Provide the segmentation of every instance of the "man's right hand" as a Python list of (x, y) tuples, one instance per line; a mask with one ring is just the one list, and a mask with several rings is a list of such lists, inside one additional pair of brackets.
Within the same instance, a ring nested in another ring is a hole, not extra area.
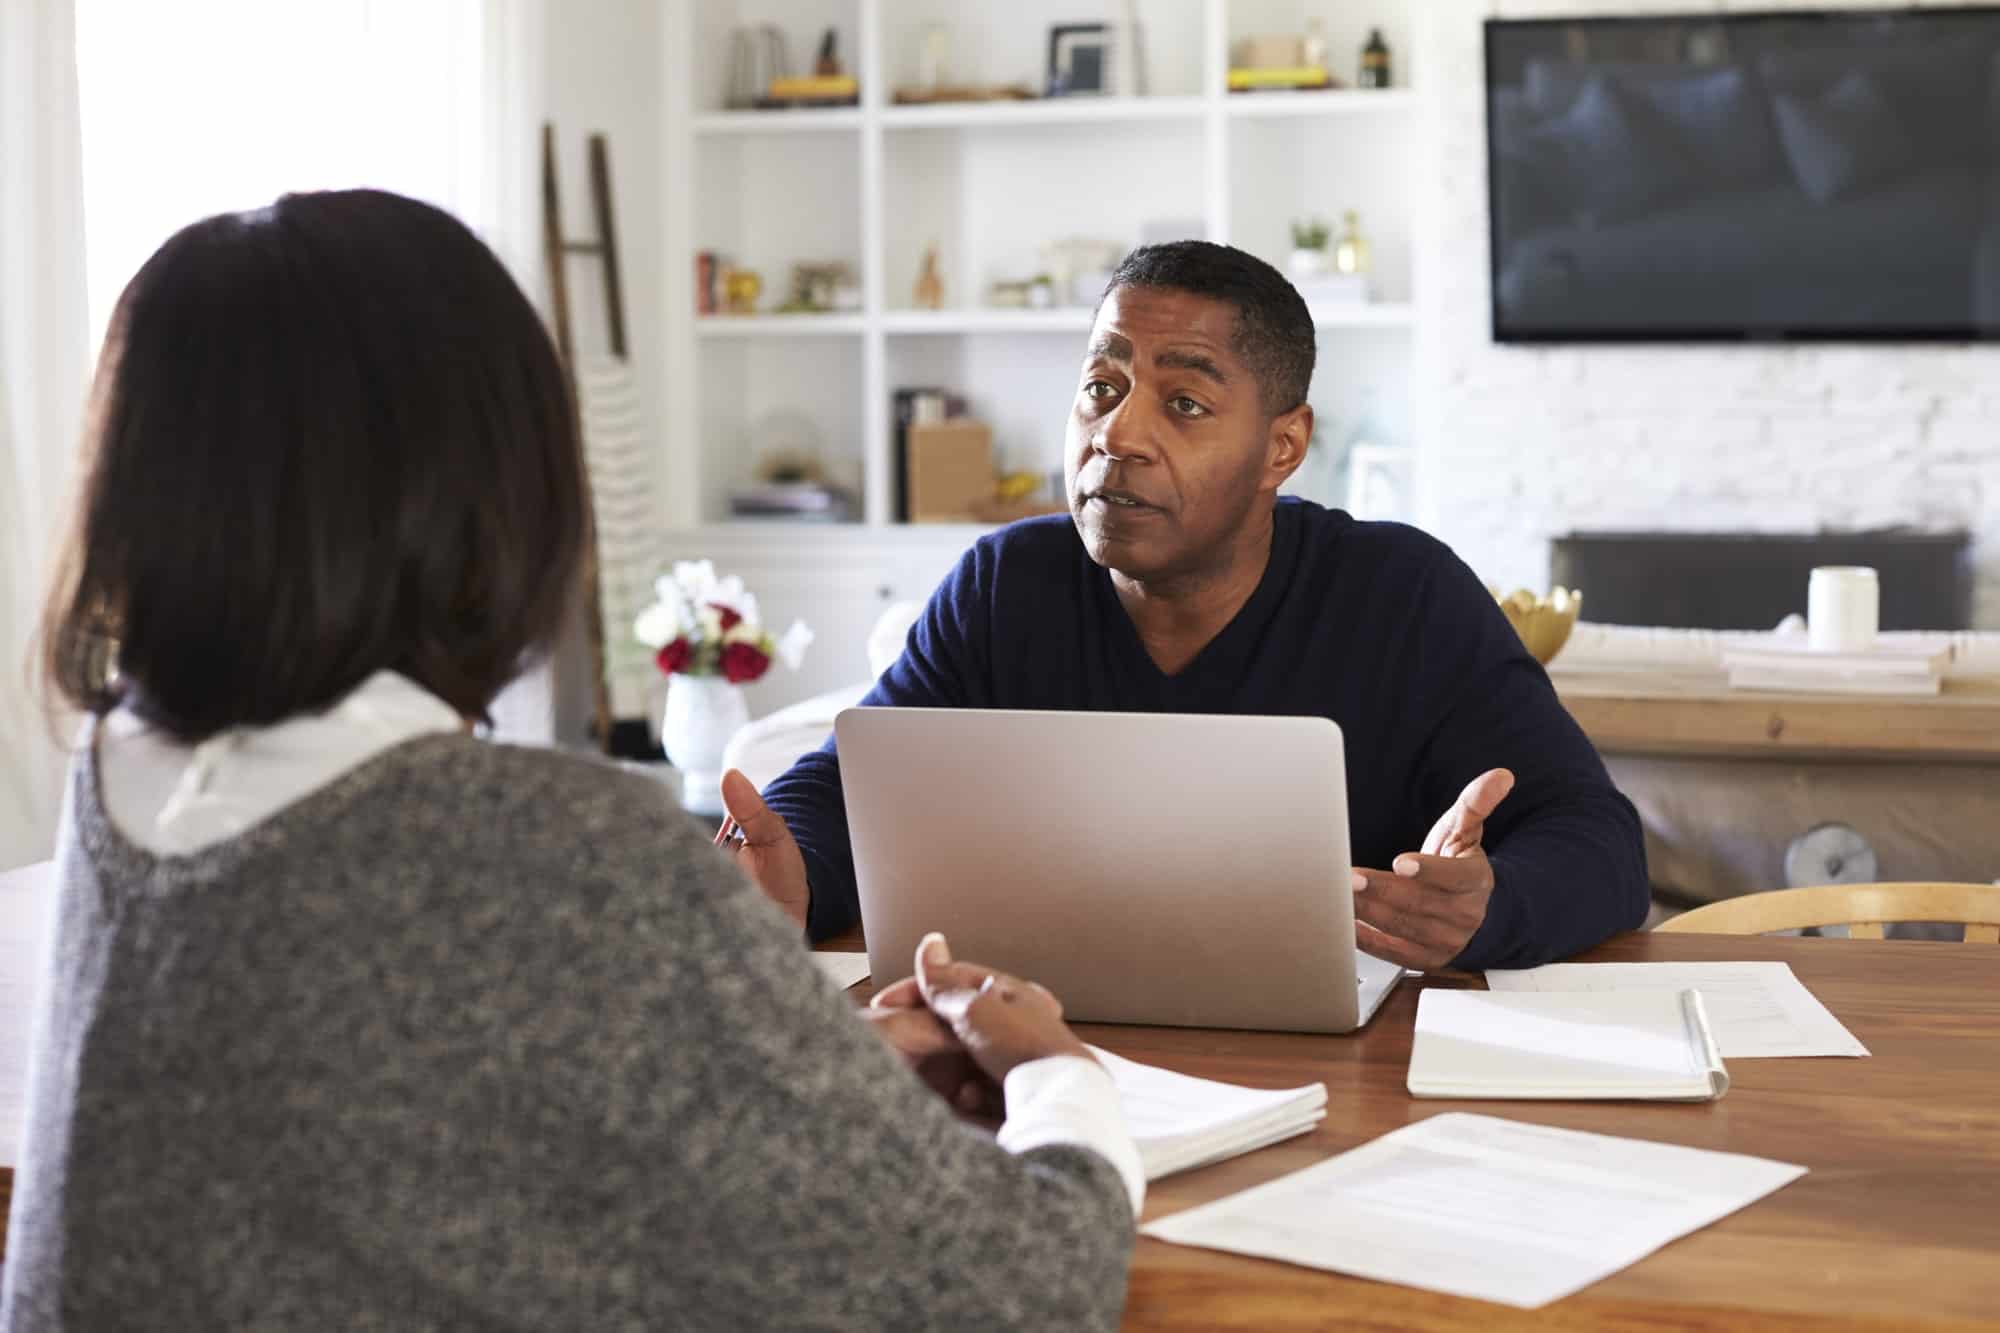
[(738, 770), (731, 769), (722, 778), (721, 793), (728, 817), (717, 837), (717, 845), (733, 852), (738, 863), (756, 884), (796, 924), (804, 928), (811, 896), (802, 854), (783, 819), (766, 805), (750, 780)]

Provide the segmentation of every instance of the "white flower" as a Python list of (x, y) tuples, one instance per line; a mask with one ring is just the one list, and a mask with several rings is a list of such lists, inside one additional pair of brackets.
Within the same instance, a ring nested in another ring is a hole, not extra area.
[(733, 575), (715, 581), (709, 589), (704, 599), (707, 602), (727, 607), (742, 613), (742, 603), (748, 596), (742, 580), (739, 576)]
[(697, 608), (696, 617), (700, 640), (704, 642), (712, 641), (720, 638), (722, 634), (722, 616), (720, 610), (712, 604), (704, 603)]
[[(676, 562), (673, 568), (672, 584), (678, 591), (678, 595), (697, 606), (712, 599), (717, 585), (717, 578), (712, 560)], [(667, 588), (660, 588), (662, 598), (669, 596)]]
[(672, 601), (660, 601), (646, 608), (637, 618), (634, 625), (635, 638), (647, 647), (658, 650), (680, 635), (681, 622), (677, 607)]
[(800, 667), (804, 652), (814, 639), (814, 633), (801, 621), (795, 620), (775, 645), (776, 656), (795, 672)]
[(750, 620), (744, 618), (722, 635), (723, 644), (745, 642), (761, 647), (764, 636), (760, 627)]

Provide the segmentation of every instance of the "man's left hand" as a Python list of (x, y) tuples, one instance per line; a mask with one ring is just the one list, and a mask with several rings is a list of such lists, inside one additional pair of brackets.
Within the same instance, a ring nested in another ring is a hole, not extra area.
[(1483, 847), (1483, 823), (1513, 789), (1514, 777), (1507, 769), (1493, 769), (1473, 780), (1431, 830), (1422, 852), (1408, 852), (1396, 857), (1392, 872), (1356, 867), (1353, 877), (1357, 946), (1371, 955), (1412, 968), (1434, 970), (1455, 959), (1483, 923), (1495, 882), (1492, 867)]

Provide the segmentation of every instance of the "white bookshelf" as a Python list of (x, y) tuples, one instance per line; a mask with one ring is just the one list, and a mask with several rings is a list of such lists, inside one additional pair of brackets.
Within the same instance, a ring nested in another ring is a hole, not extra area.
[[(1409, 67), (1425, 0), (1139, 0), (1147, 95), (915, 106), (893, 104), (893, 87), (914, 81), (915, 48), (933, 25), (951, 34), (954, 81), (1040, 85), (1051, 24), (1117, 20), (1117, 5), (1091, 0), (665, 0), (666, 392), (664, 482), (678, 550), (755, 550), (814, 566), (835, 546), (876, 550), (906, 569), (942, 568), (979, 528), (909, 528), (893, 523), (891, 393), (902, 385), (942, 385), (966, 394), (976, 415), (992, 423), (1000, 463), (1047, 473), (1060, 468), (1063, 431), (1090, 307), (994, 308), (983, 303), (991, 280), (1036, 272), (1042, 244), (1079, 236), (1132, 246), (1146, 225), (1180, 221), (1284, 267), (1292, 219), (1358, 209), (1375, 254), (1374, 302), (1313, 309), (1321, 346), (1313, 399), (1322, 419), (1345, 431), (1365, 405), (1388, 443), (1420, 448), (1411, 367), (1425, 336), (1418, 180), (1431, 141), (1422, 70)], [(851, 108), (743, 112), (723, 107), (730, 28), (770, 23), (785, 32), (794, 64), (807, 63), (825, 27), (837, 29), (843, 62), (861, 81), (861, 104)], [(1240, 35), (1301, 30), (1309, 15), (1322, 21), (1336, 74), (1349, 83), (1369, 27), (1381, 26), (1396, 56), (1396, 87), (1382, 91), (1228, 94), (1227, 45)], [(776, 422), (783, 441), (807, 431), (832, 475), (858, 489), (862, 521), (845, 525), (745, 524), (727, 519), (727, 492), (747, 479)], [(762, 273), (765, 310), (782, 300), (793, 262), (842, 260), (856, 272), (864, 299), (858, 312), (821, 315), (695, 315), (693, 255), (714, 249)], [(912, 289), (923, 251), (938, 248), (946, 308), (913, 309)], [(923, 593), (883, 582), (879, 596)]]

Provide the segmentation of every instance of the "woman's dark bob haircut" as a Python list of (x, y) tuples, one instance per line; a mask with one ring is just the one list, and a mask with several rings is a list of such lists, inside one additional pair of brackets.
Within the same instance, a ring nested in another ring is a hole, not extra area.
[(50, 687), (74, 706), (101, 715), (122, 702), (182, 743), (326, 709), (380, 669), (401, 672), (471, 719), (483, 719), (499, 690), (556, 638), (572, 603), (589, 537), (588, 499), (572, 406), (559, 360), (537, 313), (489, 249), (445, 211), (385, 192), (357, 190), (287, 195), (268, 208), (198, 221), (169, 239), (126, 287), (113, 316), (95, 381), (81, 492), (45, 611), (42, 653)]

